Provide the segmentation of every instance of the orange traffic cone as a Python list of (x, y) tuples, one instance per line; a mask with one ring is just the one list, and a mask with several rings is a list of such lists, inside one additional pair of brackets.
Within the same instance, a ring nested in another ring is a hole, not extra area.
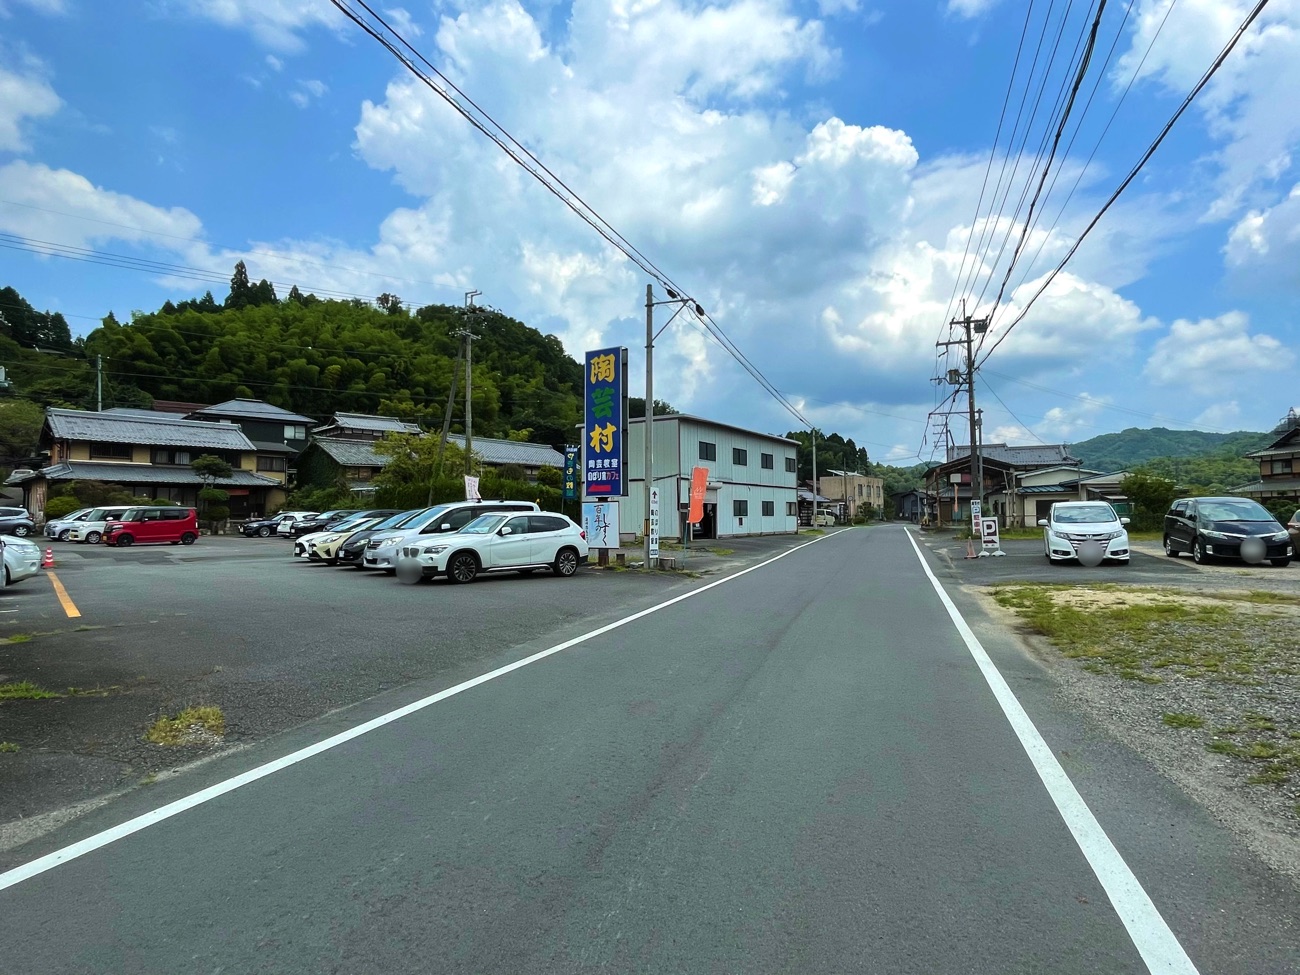
[(52, 548), (47, 548), (43, 557), (41, 565), (42, 568), (53, 568), (55, 565), (54, 553)]
[(973, 540), (968, 540), (967, 553), (965, 557), (967, 559), (973, 559), (977, 558)]

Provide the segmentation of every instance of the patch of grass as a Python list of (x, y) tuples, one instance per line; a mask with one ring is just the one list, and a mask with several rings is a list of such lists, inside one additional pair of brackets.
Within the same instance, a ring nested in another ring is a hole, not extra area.
[(1234, 742), (1226, 739), (1213, 739), (1205, 745), (1209, 751), (1217, 754), (1234, 755), (1238, 755), (1242, 749)]
[(1290, 781), (1291, 776), (1284, 766), (1274, 763), (1250, 776), (1246, 780), (1248, 784), (1256, 784), (1281, 785)]
[(4, 642), (11, 644), (16, 644), (28, 642), (32, 639), (32, 634), (25, 634), (19, 633), (17, 634), (13, 634), (7, 637)]
[(1196, 714), (1177, 712), (1171, 712), (1162, 714), (1162, 720), (1164, 724), (1171, 727), (1180, 728), (1198, 729), (1204, 727), (1204, 719)]
[(811, 528), (801, 533), (803, 534), (812, 535), (816, 536), (825, 535), (825, 531), (821, 529), (815, 528)]
[(207, 739), (224, 736), (225, 728), (224, 714), (217, 706), (197, 706), (185, 709), (173, 717), (160, 717), (145, 734), (146, 741), (159, 745), (174, 746), (200, 743)]
[(14, 753), (20, 750), (20, 746), (15, 743), (6, 741), (2, 741), (0, 744), (0, 753)]
[(46, 690), (30, 682), (25, 681), (12, 683), (0, 684), (0, 701), (13, 700), (35, 700), (55, 698), (62, 696), (58, 693)]
[(704, 550), (719, 556), (725, 557), (734, 554), (734, 549), (724, 548), (708, 548)]

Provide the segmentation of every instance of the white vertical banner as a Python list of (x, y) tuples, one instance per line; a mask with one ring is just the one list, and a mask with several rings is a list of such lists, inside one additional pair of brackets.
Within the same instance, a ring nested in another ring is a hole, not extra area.
[(649, 524), (649, 554), (652, 559), (658, 558), (660, 553), (660, 492), (658, 486), (651, 488), (650, 499)]
[(466, 500), (476, 501), (481, 500), (479, 489), (479, 478), (467, 475), (464, 477), (465, 487), (465, 496)]
[(982, 505), (981, 500), (973, 498), (971, 502), (972, 536), (978, 537), (981, 535), (982, 527)]
[(582, 522), (589, 547), (596, 549), (618, 549), (620, 544), (619, 504), (615, 501), (601, 501), (597, 502), (584, 502), (582, 506)]

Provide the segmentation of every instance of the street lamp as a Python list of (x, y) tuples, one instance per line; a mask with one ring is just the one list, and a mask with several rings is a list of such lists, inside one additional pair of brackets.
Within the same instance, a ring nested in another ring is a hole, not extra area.
[[(686, 307), (692, 306), (697, 315), (703, 317), (704, 309), (690, 297), (683, 298), (671, 289), (665, 289), (668, 296), (666, 300), (654, 301), (653, 284), (646, 284), (646, 357), (644, 461), (644, 512), (645, 518), (643, 527), (644, 563), (647, 569), (651, 568), (650, 516), (653, 485), (653, 433), (654, 411), (653, 376), (653, 353), (654, 341)], [(656, 305), (677, 304), (678, 308), (665, 324), (656, 333), (653, 321), (653, 310)]]

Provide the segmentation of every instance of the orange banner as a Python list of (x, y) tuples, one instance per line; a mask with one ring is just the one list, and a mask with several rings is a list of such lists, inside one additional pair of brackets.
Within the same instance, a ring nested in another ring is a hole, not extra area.
[(694, 467), (692, 473), (688, 519), (689, 524), (697, 524), (701, 522), (704, 514), (703, 506), (707, 489), (708, 473), (708, 468), (700, 467)]

